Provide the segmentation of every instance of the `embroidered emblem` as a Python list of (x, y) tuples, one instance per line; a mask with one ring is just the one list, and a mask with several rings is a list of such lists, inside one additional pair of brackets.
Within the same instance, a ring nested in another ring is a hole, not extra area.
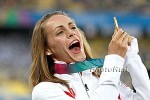
[(69, 93), (68, 91), (64, 91), (67, 95), (75, 99), (75, 93), (72, 88), (69, 88)]

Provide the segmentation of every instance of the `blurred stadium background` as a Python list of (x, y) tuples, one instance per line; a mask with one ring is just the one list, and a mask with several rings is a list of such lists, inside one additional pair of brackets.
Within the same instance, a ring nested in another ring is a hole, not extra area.
[[(44, 15), (55, 10), (60, 10), (64, 11), (74, 18), (78, 26), (84, 31), (87, 38), (92, 48), (94, 57), (104, 57), (107, 53), (107, 47), (111, 38), (112, 33), (113, 35), (114, 26), (113, 17), (116, 16), (118, 20), (119, 26), (122, 27), (125, 31), (138, 38), (139, 42), (140, 52), (143, 62), (146, 66), (149, 71), (150, 67), (150, 9), (150, 0), (0, 0), (0, 100), (31, 100), (31, 91), (28, 84), (28, 70), (31, 63), (30, 48), (30, 42), (34, 25), (35, 25), (36, 21)], [(130, 85), (131, 81), (125, 72), (123, 79), (126, 83)]]

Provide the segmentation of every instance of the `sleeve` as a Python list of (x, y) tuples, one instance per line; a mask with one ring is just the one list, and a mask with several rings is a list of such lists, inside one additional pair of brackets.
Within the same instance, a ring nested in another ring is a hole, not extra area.
[(147, 71), (144, 65), (141, 60), (140, 56), (138, 54), (138, 45), (136, 37), (135, 39), (133, 39), (131, 43), (131, 47), (129, 48), (127, 53), (126, 58), (125, 66), (127, 67), (132, 79), (132, 83), (136, 91), (136, 93), (133, 93), (133, 97), (132, 95), (133, 99), (131, 100), (149, 100), (150, 96), (150, 82)]
[(107, 55), (105, 58), (104, 66), (103, 67), (99, 82), (99, 84), (95, 92), (94, 91), (92, 98), (91, 96), (91, 100), (120, 100), (119, 97), (120, 95), (118, 87), (118, 83), (120, 82), (121, 69), (123, 68), (124, 60), (124, 58), (123, 58), (118, 55)]

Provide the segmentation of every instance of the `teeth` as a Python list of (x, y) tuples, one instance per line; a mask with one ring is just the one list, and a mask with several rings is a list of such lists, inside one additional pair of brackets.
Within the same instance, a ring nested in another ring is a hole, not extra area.
[(71, 45), (78, 42), (77, 40), (76, 40), (72, 42)]

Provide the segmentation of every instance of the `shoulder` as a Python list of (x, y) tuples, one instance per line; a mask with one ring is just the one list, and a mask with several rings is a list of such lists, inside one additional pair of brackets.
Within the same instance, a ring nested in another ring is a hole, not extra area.
[(32, 100), (39, 100), (43, 99), (43, 100), (47, 98), (49, 98), (55, 96), (58, 92), (60, 94), (64, 94), (63, 90), (61, 89), (61, 85), (58, 83), (46, 82), (42, 82), (40, 83), (33, 88), (32, 95)]
[(43, 89), (44, 89), (47, 88), (45, 89), (50, 88), (57, 87), (57, 83), (47, 82), (40, 82), (40, 83), (36, 85), (33, 89), (33, 92), (36, 91)]

